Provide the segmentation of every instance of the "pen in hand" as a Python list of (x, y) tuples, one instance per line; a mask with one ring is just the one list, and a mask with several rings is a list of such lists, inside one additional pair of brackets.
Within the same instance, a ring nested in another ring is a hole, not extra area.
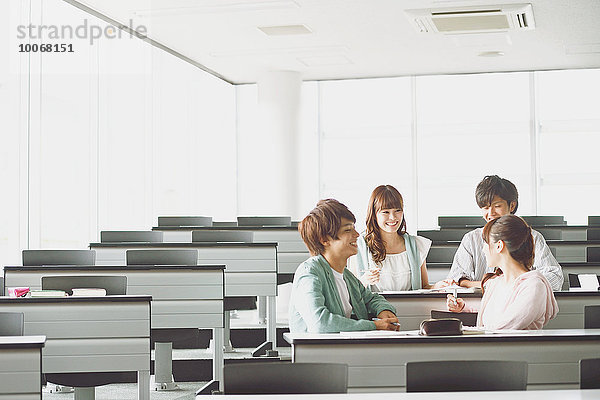
[[(391, 322), (391, 324), (399, 327), (400, 325), (400, 323), (398, 322)], [(381, 318), (372, 318), (372, 321), (376, 321), (381, 320)]]
[(456, 306), (458, 306), (457, 299), (456, 301), (457, 295), (457, 289), (455, 288), (452, 289), (452, 293), (453, 297), (451, 301)]

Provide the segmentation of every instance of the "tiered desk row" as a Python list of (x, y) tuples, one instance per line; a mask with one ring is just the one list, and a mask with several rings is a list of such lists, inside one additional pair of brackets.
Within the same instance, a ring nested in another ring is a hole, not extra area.
[[(46, 336), (46, 341), (42, 351), (41, 372), (49, 374), (98, 373), (136, 371), (138, 378), (138, 399), (149, 400), (150, 358), (150, 296), (106, 296), (108, 297), (52, 298), (0, 298), (0, 312), (20, 312), (24, 314), (24, 338), (31, 336)], [(17, 378), (7, 385), (2, 385), (1, 395), (14, 394), (12, 383), (21, 384)], [(37, 397), (21, 397), (41, 399), (41, 379), (38, 375), (38, 384)], [(19, 395), (15, 394), (6, 398), (17, 399)], [(28, 362), (32, 362), (34, 355), (30, 355)], [(3, 366), (11, 366), (2, 362)]]
[[(185, 328), (212, 329), (216, 349), (213, 360), (213, 380), (221, 381), (223, 362), (222, 346), (223, 342), (223, 275), (224, 265), (178, 266), (63, 266), (50, 266), (7, 266), (4, 270), (7, 287), (25, 286), (35, 290), (40, 290), (42, 277), (57, 276), (126, 276), (128, 296), (151, 295), (152, 302), (151, 315), (151, 329), (172, 328)], [(107, 312), (113, 312), (107, 307)], [(22, 299), (15, 299), (17, 303)]]
[[(574, 226), (567, 225), (564, 217), (556, 216), (525, 216), (524, 219), (536, 230), (542, 234), (555, 257), (562, 267), (565, 278), (564, 290), (568, 288), (568, 274), (600, 274), (600, 217), (588, 216), (588, 225)], [(433, 242), (427, 261), (428, 270), (431, 282), (445, 278), (449, 271), (455, 253), (464, 234), (476, 228), (484, 225), (484, 219), (475, 215), (465, 217), (438, 217), (439, 230), (430, 230), (418, 231), (418, 235), (430, 238)]]
[(5, 336), (0, 338), (0, 389), (0, 400), (41, 400), (41, 395), (42, 351), (46, 341), (46, 336)]
[(402, 332), (387, 334), (372, 333), (348, 335), (344, 334), (285, 334), (284, 336), (292, 346), (292, 362), (323, 362), (344, 363), (348, 365), (348, 390), (352, 392), (396, 392), (405, 390), (406, 380), (406, 361), (459, 360), (505, 360), (524, 361), (528, 363), (528, 389), (573, 389), (579, 387), (579, 359), (600, 357), (600, 329), (562, 329), (558, 330), (526, 331), (455, 336), (426, 336), (410, 335)]
[[(382, 295), (396, 308), (398, 317), (402, 330), (418, 330), (422, 321), (429, 318), (431, 310), (446, 310), (446, 293), (421, 293), (399, 292), (383, 292)], [(554, 293), (559, 306), (559, 314), (543, 328), (550, 329), (580, 329), (584, 327), (584, 306), (589, 305), (600, 304), (600, 292), (559, 291)], [(481, 293), (457, 293), (460, 297), (464, 299), (467, 306), (478, 309), (482, 295)]]
[[(257, 296), (262, 300), (268, 342), (276, 343), (275, 297), (278, 283), (289, 282), (298, 265), (310, 256), (295, 226), (289, 218), (246, 219), (239, 217), (237, 223), (214, 222), (208, 217), (159, 217), (159, 224), (150, 232), (102, 232), (100, 243), (90, 243), (96, 259), (86, 265), (49, 265), (57, 262), (33, 263), (24, 261), (24, 266), (9, 266), (4, 269), (5, 287), (27, 286), (33, 289), (41, 288), (41, 276), (80, 275), (121, 275), (127, 278), (127, 296), (110, 296), (103, 298), (58, 298), (0, 299), (0, 311), (17, 310), (25, 313), (25, 335), (46, 335), (47, 340), (42, 352), (41, 372), (49, 373), (138, 371), (138, 398), (149, 398), (150, 328), (209, 328), (213, 330), (214, 346), (213, 378), (222, 381), (223, 347), (228, 341), (228, 316), (227, 299)], [(406, 361), (445, 359), (505, 359), (529, 361), (529, 385), (533, 388), (576, 388), (577, 378), (576, 364), (579, 359), (600, 357), (600, 330), (583, 330), (583, 306), (600, 303), (597, 292), (562, 292), (555, 293), (561, 312), (547, 326), (548, 331), (430, 338), (401, 334), (391, 337), (377, 335), (310, 335), (286, 334), (286, 339), (292, 346), (293, 361), (343, 362), (350, 366), (349, 387), (351, 391), (396, 391), (404, 389), (404, 365)], [(597, 273), (600, 268), (600, 217), (590, 217), (589, 226), (567, 226), (562, 217), (526, 217), (529, 223), (544, 235), (566, 273)], [(464, 233), (484, 223), (482, 217), (440, 217), (440, 230), (418, 232), (434, 241), (427, 261), (432, 282), (446, 277), (456, 249)], [(445, 309), (445, 293), (390, 293), (383, 294), (397, 309), (403, 331), (417, 329), (421, 321), (428, 318), (432, 309)], [(167, 251), (193, 252), (193, 259), (186, 265), (163, 265), (160, 255)], [(155, 251), (152, 265), (135, 265), (135, 253), (141, 251)], [(478, 306), (481, 294), (467, 293), (461, 295), (469, 305)], [(39, 337), (33, 347), (42, 348)], [(0, 396), (11, 393), (2, 388)]]

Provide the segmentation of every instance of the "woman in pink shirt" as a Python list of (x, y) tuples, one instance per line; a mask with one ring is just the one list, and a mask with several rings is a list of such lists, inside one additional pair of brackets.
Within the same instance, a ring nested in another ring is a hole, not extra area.
[[(484, 228), (482, 236), (486, 244), (485, 249), (488, 266), (497, 266), (495, 272), (486, 274), (482, 281), (483, 295), (476, 325), (489, 329), (525, 329), (529, 330), (540, 329), (551, 319), (555, 317), (558, 311), (558, 306), (549, 283), (545, 277), (536, 270), (531, 270), (534, 258), (534, 243), (530, 228), (523, 219), (512, 214), (509, 214), (488, 222)], [(457, 312), (464, 311), (465, 301), (448, 294), (447, 304), (450, 311)]]

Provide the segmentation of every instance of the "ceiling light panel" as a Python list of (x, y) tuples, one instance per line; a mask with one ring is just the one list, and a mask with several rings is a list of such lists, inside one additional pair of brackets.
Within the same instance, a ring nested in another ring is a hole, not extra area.
[(280, 26), (268, 26), (258, 27), (262, 32), (269, 36), (301, 35), (313, 33), (309, 28), (304, 25), (284, 25)]

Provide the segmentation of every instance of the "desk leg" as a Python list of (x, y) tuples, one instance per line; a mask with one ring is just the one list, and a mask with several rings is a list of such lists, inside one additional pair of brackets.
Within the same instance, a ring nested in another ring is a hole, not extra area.
[[(235, 352), (235, 350), (232, 345), (231, 340), (231, 311), (224, 311), (224, 338), (222, 343), (224, 347), (224, 351), (227, 352)], [(213, 339), (213, 343), (214, 345), (214, 341)]]
[(224, 390), (223, 385), (223, 378), (224, 356), (223, 352), (224, 338), (224, 328), (213, 328), (213, 341), (214, 345), (213, 350), (213, 380), (218, 381), (219, 383), (219, 390), (222, 391)]
[(137, 381), (138, 387), (138, 393), (137, 400), (150, 400), (150, 370), (139, 370), (138, 373)]
[(266, 341), (273, 343), (273, 349), (277, 348), (276, 319), (276, 296), (266, 296), (267, 304), (267, 324)]
[(262, 325), (266, 325), (268, 322), (267, 300), (268, 298), (264, 296), (258, 296), (258, 301), (257, 305), (258, 311), (258, 324)]

